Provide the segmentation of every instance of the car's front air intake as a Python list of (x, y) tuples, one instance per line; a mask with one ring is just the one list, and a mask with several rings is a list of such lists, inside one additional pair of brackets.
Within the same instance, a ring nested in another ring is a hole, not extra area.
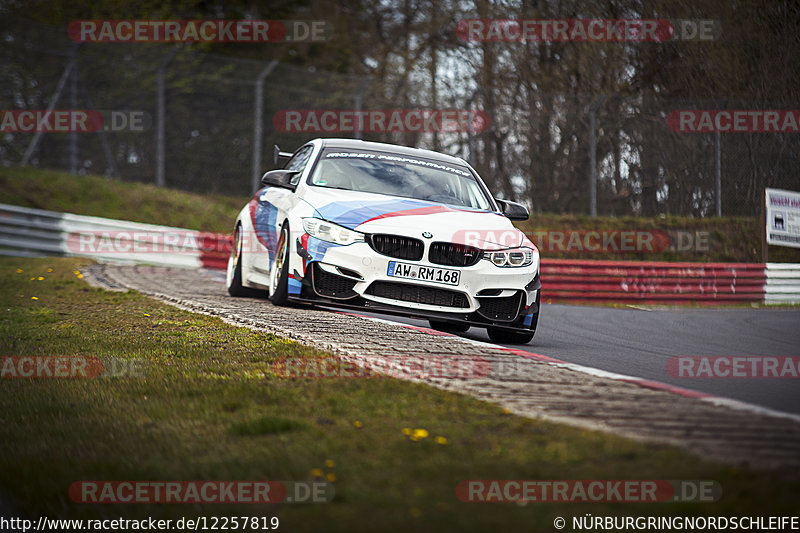
[(384, 234), (373, 234), (368, 236), (367, 241), (371, 248), (380, 254), (399, 259), (416, 261), (422, 259), (424, 251), (424, 245), (421, 240), (403, 236)]
[(435, 242), (431, 244), (428, 254), (428, 258), (431, 263), (449, 266), (462, 267), (467, 267), (475, 265), (482, 258), (482, 250), (472, 246), (462, 244), (443, 242)]
[(468, 308), (469, 304), (466, 295), (460, 292), (439, 288), (404, 283), (383, 281), (376, 281), (367, 288), (366, 294), (389, 299), (437, 306), (457, 308)]

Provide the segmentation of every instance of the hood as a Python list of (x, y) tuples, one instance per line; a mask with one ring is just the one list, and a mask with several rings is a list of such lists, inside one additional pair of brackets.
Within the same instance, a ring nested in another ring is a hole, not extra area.
[(509, 219), (497, 213), (413, 199), (334, 189), (310, 189), (304, 198), (314, 207), (318, 217), (351, 229), (366, 233), (384, 233), (412, 237), (420, 239), (424, 238), (423, 233), (433, 235), (425, 240), (462, 243), (485, 249), (516, 247), (523, 242), (524, 234), (515, 228)]

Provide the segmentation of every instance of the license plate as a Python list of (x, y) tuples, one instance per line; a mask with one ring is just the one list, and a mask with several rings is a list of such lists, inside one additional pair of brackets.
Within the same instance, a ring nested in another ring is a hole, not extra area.
[(394, 261), (390, 261), (388, 265), (387, 276), (394, 277), (411, 279), (451, 285), (458, 285), (461, 271), (429, 267), (418, 265), (408, 264)]

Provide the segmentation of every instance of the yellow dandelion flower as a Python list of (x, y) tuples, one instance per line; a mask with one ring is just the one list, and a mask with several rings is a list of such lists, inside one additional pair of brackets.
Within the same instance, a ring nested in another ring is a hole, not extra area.
[(30, 280), (30, 281), (34, 281), (36, 278), (35, 277), (31, 277)]
[(420, 517), (422, 513), (420, 509), (415, 507), (411, 507), (410, 509), (409, 507), (409, 513), (412, 517), (416, 518)]
[(334, 483), (336, 480), (336, 475), (333, 473), (328, 473), (326, 476), (327, 481)]
[(80, 279), (84, 278), (83, 277), (83, 275), (79, 273), (78, 275), (77, 273), (77, 278)]
[(39, 298), (35, 296), (32, 296), (31, 299), (34, 300), (38, 300)]
[(23, 270), (18, 268), (17, 270), (16, 268), (16, 273), (21, 273), (25, 272)]
[(436, 442), (437, 443), (441, 445), (446, 445), (448, 442), (446, 438), (442, 436), (437, 436), (435, 440)]
[(328, 468), (333, 468), (335, 467), (335, 463), (334, 461), (330, 459), (326, 459), (324, 465)]
[(357, 428), (361, 428), (363, 427), (363, 423), (361, 421), (357, 420), (355, 421), (354, 422), (354, 426)]
[(412, 439), (418, 440), (422, 439), (427, 438), (429, 434), (427, 430), (420, 428), (418, 428), (413, 430), (412, 435)]
[(80, 271), (78, 270), (76, 270), (72, 272), (76, 275), (80, 274)]
[(48, 268), (47, 271), (48, 273), (52, 273), (54, 270), (52, 268)]
[(144, 313), (145, 318), (146, 317), (150, 317), (151, 315), (147, 313)]
[(36, 279), (40, 281), (45, 279), (44, 277), (40, 276)]
[(403, 428), (402, 433), (405, 435), (411, 435), (412, 432), (410, 428), (406, 427), (407, 428)]
[(511, 414), (511, 411), (507, 408), (503, 408), (502, 410), (503, 414), (507, 414), (505, 415)]
[(317, 468), (313, 468), (310, 472), (311, 476), (315, 478), (319, 478), (323, 477), (323, 472), (321, 469)]

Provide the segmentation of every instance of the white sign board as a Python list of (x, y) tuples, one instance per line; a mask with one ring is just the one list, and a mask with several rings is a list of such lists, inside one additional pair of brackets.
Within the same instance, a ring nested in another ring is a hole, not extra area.
[(796, 192), (777, 189), (766, 188), (766, 225), (767, 243), (771, 245), (787, 246), (800, 248), (800, 192)]

